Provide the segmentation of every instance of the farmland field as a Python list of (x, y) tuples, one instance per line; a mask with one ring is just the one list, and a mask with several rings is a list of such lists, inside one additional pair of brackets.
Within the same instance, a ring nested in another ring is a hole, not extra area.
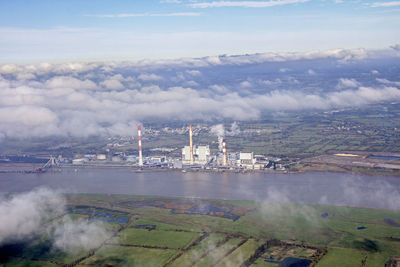
[(63, 216), (75, 220), (86, 220), (103, 226), (107, 231), (100, 245), (91, 249), (66, 253), (51, 247), (49, 237), (45, 231), (38, 237), (24, 243), (8, 244), (0, 247), (0, 266), (61, 266), (65, 264), (69, 266), (256, 266), (288, 266), (296, 262), (305, 266), (382, 266), (390, 259), (400, 255), (400, 211), (390, 210), (282, 203), (261, 203), (250, 201), (234, 201), (117, 195), (69, 194), (67, 213)]

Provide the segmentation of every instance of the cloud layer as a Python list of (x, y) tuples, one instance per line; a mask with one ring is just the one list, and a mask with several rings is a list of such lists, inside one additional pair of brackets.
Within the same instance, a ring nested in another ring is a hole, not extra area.
[[(357, 107), (373, 103), (400, 100), (399, 82), (389, 77), (385, 77), (372, 66), (368, 73), (376, 72), (375, 76), (368, 82), (358, 80), (359, 77), (332, 77), (332, 70), (342, 75), (340, 68), (353, 68), (352, 64), (382, 57), (382, 53), (360, 50), (343, 50), (315, 51), (303, 53), (264, 54), (210, 57), (194, 59), (143, 61), (136, 62), (82, 63), (23, 65), (0, 65), (0, 138), (22, 138), (56, 136), (69, 137), (109, 136), (120, 135), (126, 136), (135, 135), (135, 128), (138, 122), (149, 119), (208, 120), (230, 119), (239, 120), (259, 119), (267, 112), (310, 110), (327, 110), (335, 108)], [(324, 75), (329, 75), (331, 85), (326, 86), (326, 79)], [(320, 69), (326, 65), (331, 65), (330, 69)]]

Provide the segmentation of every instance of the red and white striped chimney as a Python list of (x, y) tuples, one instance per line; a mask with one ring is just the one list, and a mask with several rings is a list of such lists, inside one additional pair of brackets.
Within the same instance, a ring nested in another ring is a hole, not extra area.
[(142, 126), (138, 125), (138, 140), (139, 156), (139, 166), (143, 166), (142, 148), (141, 135), (141, 127)]
[(225, 139), (222, 140), (222, 144), (223, 160), (223, 166), (226, 166), (227, 165), (226, 150), (226, 144)]

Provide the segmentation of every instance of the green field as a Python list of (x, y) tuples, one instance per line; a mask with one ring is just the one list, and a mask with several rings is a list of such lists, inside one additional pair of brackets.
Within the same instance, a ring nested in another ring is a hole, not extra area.
[[(312, 205), (261, 203), (250, 201), (230, 201), (118, 195), (99, 195), (81, 194), (79, 195), (67, 195), (69, 210), (65, 216), (74, 220), (96, 222), (102, 220), (101, 224), (108, 233), (98, 246), (73, 252), (69, 252), (54, 248), (49, 232), (44, 230), (38, 237), (28, 240), (24, 243), (12, 243), (0, 246), (0, 266), (61, 266), (65, 264), (72, 266), (239, 266), (243, 264), (250, 266), (282, 266), (290, 260), (308, 260), (312, 266), (383, 266), (389, 259), (400, 255), (400, 211), (377, 209), (358, 208)], [(55, 220), (62, 221), (62, 217)]]
[(147, 248), (129, 247), (125, 247), (113, 246), (105, 245), (93, 256), (80, 263), (79, 266), (162, 266), (172, 257), (178, 252), (175, 251), (163, 250)]
[(178, 249), (179, 248), (184, 248), (191, 244), (195, 239), (199, 237), (198, 233), (187, 232), (165, 231), (161, 230), (155, 231), (150, 231), (143, 229), (137, 229), (127, 228), (121, 232), (118, 236), (114, 238), (111, 242), (116, 243), (130, 245), (140, 245), (149, 246)]

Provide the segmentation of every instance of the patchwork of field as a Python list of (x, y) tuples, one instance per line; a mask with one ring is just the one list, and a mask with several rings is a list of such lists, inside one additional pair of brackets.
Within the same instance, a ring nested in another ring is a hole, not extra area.
[[(343, 207), (273, 203), (260, 203), (249, 201), (231, 201), (119, 195), (94, 195), (80, 194), (67, 196), (69, 206), (63, 216), (71, 219), (97, 223), (107, 229), (107, 234), (97, 247), (67, 252), (54, 248), (46, 236), (46, 232), (24, 243), (11, 243), (0, 247), (0, 266), (384, 266), (389, 260), (395, 261), (400, 254), (400, 211)], [(59, 217), (53, 220), (63, 219)]]

